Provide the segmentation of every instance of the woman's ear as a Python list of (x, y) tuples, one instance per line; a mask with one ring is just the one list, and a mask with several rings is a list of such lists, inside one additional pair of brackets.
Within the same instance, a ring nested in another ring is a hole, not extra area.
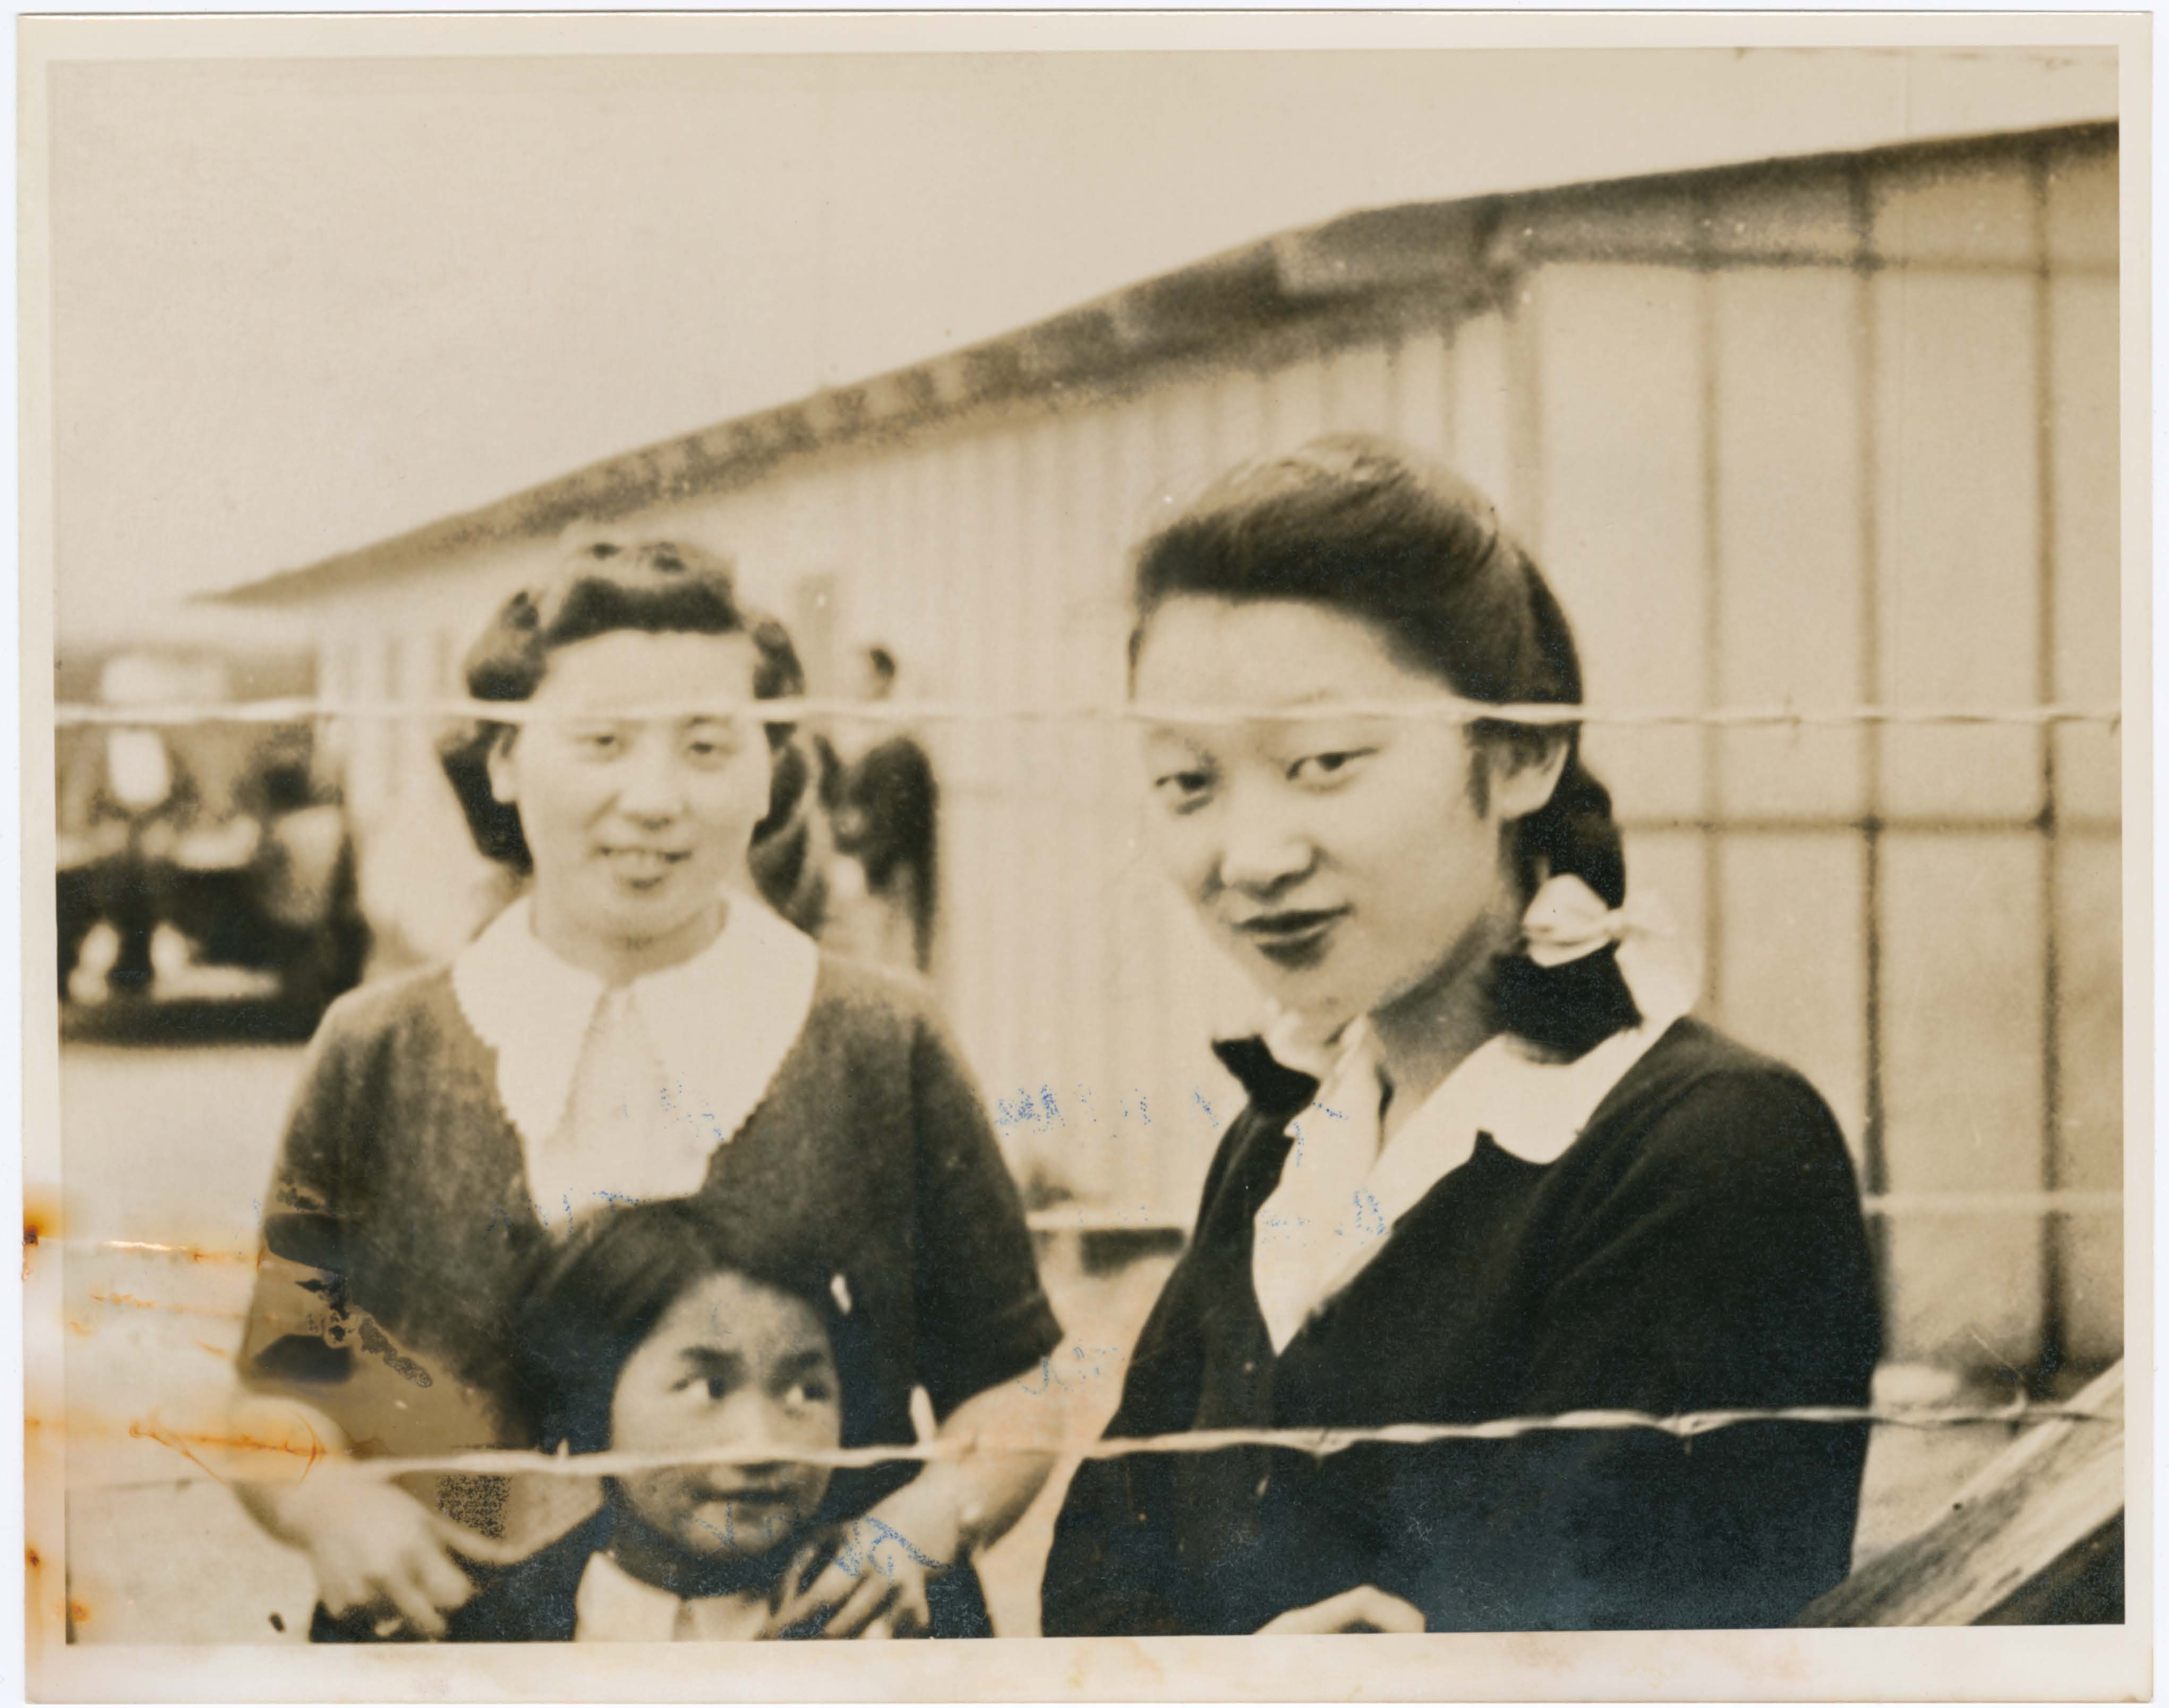
[(1552, 800), (1567, 764), (1572, 743), (1563, 737), (1546, 743), (1539, 751), (1534, 745), (1505, 744), (1497, 751), (1501, 763), (1495, 767), (1491, 780), (1492, 801), (1496, 815), (1503, 821), (1520, 820), (1542, 810)]
[(517, 801), (516, 780), (512, 761), (512, 750), (517, 737), (517, 729), (513, 726), (504, 726), (493, 737), (487, 753), (485, 764), (493, 796), (501, 805), (515, 806)]

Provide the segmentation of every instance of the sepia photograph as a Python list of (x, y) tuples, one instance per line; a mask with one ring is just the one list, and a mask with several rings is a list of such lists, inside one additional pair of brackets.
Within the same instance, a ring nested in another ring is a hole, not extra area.
[(1863, 17), (1743, 15), (26, 19), (20, 22), (26, 1588), (38, 1700), (2139, 1697), (2152, 1689), (2148, 20), (2141, 14)]

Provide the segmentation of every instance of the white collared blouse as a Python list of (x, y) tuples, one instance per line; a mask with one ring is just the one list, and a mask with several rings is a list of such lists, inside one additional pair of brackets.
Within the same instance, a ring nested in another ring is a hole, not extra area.
[(690, 1195), (700, 1189), (717, 1146), (730, 1142), (765, 1096), (802, 1029), (813, 1003), (820, 957), (812, 941), (747, 893), (731, 894), (722, 929), (708, 948), (685, 961), (616, 987), (560, 958), (533, 934), (531, 898), (510, 906), (452, 963), (452, 986), (464, 1018), (494, 1053), (497, 1096), (520, 1136), (532, 1196), (546, 1223), (611, 1202)]
[(1352, 1280), (1380, 1250), (1397, 1223), (1438, 1181), (1470, 1161), (1480, 1133), (1523, 1162), (1547, 1166), (1565, 1153), (1608, 1094), (1691, 1006), (1687, 987), (1665, 990), (1661, 1005), (1572, 1062), (1553, 1062), (1511, 1035), (1498, 1035), (1470, 1054), (1388, 1140), (1381, 1137), (1385, 1088), (1377, 1042), (1367, 1023), (1358, 1020), (1325, 1052), (1303, 1045), (1298, 1026), (1287, 1016), (1266, 1030), (1263, 1041), (1282, 1065), (1313, 1076), (1321, 1083), (1312, 1108), (1289, 1125), (1293, 1141), (1278, 1183), (1255, 1218), (1252, 1264), (1259, 1303), (1276, 1352), (1282, 1350), (1311, 1313)]

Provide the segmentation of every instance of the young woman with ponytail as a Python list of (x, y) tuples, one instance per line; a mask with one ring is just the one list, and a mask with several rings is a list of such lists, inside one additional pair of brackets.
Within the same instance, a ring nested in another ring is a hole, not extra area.
[[(1629, 889), (1608, 794), (1580, 760), (1575, 726), (1452, 718), (1453, 703), (1578, 705), (1582, 684), (1569, 625), (1541, 574), (1475, 492), (1382, 441), (1338, 437), (1234, 471), (1138, 553), (1132, 669), (1163, 864), (1271, 1004), (1260, 1035), (1216, 1046), (1250, 1094), (1210, 1168), (1194, 1236), (1139, 1338), (1111, 1438), (1229, 1428), (1361, 1428), (1624, 1409), (1647, 1413), (1865, 1403), (1880, 1338), (1868, 1248), (1848, 1154), (1826, 1105), (1802, 1077), (1689, 1017), (1694, 981)], [(1418, 1446), (1367, 1443), (1323, 1458), (1276, 1448), (1129, 1455), (1084, 1464), (1069, 1492), (1044, 1580), (1048, 1635), (1779, 1626), (1847, 1572), (1867, 1439), (1864, 1426), (1765, 1422), (1685, 1440), (1646, 1429), (1548, 1431)]]

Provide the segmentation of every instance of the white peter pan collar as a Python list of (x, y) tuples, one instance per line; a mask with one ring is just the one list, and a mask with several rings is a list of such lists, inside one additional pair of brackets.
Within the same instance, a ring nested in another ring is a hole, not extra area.
[(1502, 1034), (1479, 1047), (1439, 1085), (1383, 1147), (1367, 1185), (1388, 1225), (1403, 1215), (1440, 1179), (1469, 1160), (1480, 1135), (1487, 1135), (1499, 1148), (1527, 1163), (1545, 1167), (1558, 1160), (1579, 1138), (1605, 1099), (1687, 1009), (1682, 1008), (1646, 1014), (1639, 1025), (1616, 1033), (1570, 1062), (1546, 1060), (1521, 1039)]
[[(1612, 1088), (1691, 1005), (1682, 1002), (1647, 1015), (1639, 1025), (1612, 1035), (1575, 1061), (1549, 1061), (1525, 1041), (1510, 1035), (1496, 1035), (1463, 1060), (1382, 1150), (1372, 1179), (1385, 1173), (1389, 1158), (1420, 1154), (1442, 1165), (1429, 1170), (1422, 1189), (1472, 1154), (1477, 1133), (1487, 1133), (1501, 1149), (1527, 1162), (1546, 1166), (1564, 1153)], [(1260, 1036), (1276, 1062), (1319, 1081), (1322, 1104), (1331, 1089), (1352, 1090), (1352, 1080), (1378, 1073), (1377, 1052), (1367, 1020), (1359, 1019), (1328, 1043), (1305, 1035), (1298, 1015), (1277, 1011)], [(1401, 1172), (1425, 1173), (1414, 1161), (1404, 1161)]]
[[(810, 939), (747, 893), (729, 892), (725, 926), (711, 944), (685, 962), (642, 976), (625, 987), (663, 1072), (672, 1107), (698, 1125), (713, 1144), (730, 1141), (762, 1101), (811, 1012), (819, 953)], [(607, 988), (602, 978), (563, 960), (534, 936), (531, 897), (524, 897), (504, 911), (452, 963), (451, 984), (464, 1017), (497, 1056), (496, 1088), (503, 1108), (529, 1146), (541, 1145), (557, 1132), (565, 1117), (584, 1040)]]
[[(1383, 1145), (1361, 1178), (1342, 1177), (1342, 1190), (1353, 1188), (1355, 1205), (1339, 1204), (1335, 1221), (1300, 1224), (1293, 1254), (1259, 1240), (1252, 1260), (1266, 1270), (1259, 1294), (1277, 1351), (1308, 1312), (1346, 1286), (1388, 1242), (1398, 1223), (1436, 1184), (1472, 1159), (1480, 1135), (1514, 1157), (1542, 1167), (1556, 1162), (1579, 1138), (1606, 1099), (1692, 1005), (1697, 981), (1682, 967), (1637, 966), (1632, 982), (1644, 1019), (1569, 1062), (1554, 1062), (1511, 1034), (1494, 1037), (1458, 1065)], [(1315, 1107), (1340, 1119), (1362, 1120), (1375, 1138), (1380, 1080), (1377, 1049), (1367, 1024), (1360, 1019), (1332, 1039), (1322, 1039), (1297, 1015), (1280, 1011), (1264, 1030), (1260, 1040), (1276, 1062), (1318, 1081)], [(1279, 1186), (1259, 1212), (1261, 1223), (1276, 1216), (1288, 1188), (1292, 1155)], [(1292, 1276), (1276, 1273), (1292, 1263)]]

